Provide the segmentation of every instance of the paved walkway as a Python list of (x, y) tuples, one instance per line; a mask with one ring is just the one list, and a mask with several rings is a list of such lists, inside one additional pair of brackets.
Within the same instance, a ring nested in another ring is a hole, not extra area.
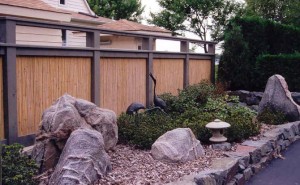
[(261, 170), (258, 174), (254, 175), (246, 185), (300, 185), (300, 140), (299, 140), (295, 142), (281, 155), (286, 158), (284, 159), (276, 159), (271, 162), (266, 168)]

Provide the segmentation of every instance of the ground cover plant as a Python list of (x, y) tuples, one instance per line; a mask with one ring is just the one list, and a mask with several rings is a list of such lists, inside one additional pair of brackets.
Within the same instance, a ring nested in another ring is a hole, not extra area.
[(118, 118), (119, 138), (119, 143), (132, 144), (139, 148), (145, 149), (149, 149), (156, 139), (164, 133), (170, 130), (180, 127), (187, 127), (191, 128), (198, 139), (206, 144), (211, 136), (211, 132), (204, 126), (208, 123), (218, 118), (231, 124), (231, 127), (224, 133), (230, 142), (240, 141), (254, 135), (258, 134), (260, 126), (259, 123), (253, 121), (256, 114), (248, 108), (239, 106), (237, 97), (230, 97), (223, 91), (219, 89), (219, 86), (214, 86), (208, 82), (202, 82), (179, 91), (178, 96), (175, 96), (168, 93), (160, 95), (160, 97), (165, 100), (167, 105), (166, 114), (159, 111), (154, 111), (146, 113), (141, 113), (135, 116), (123, 114)]
[(34, 161), (24, 154), (21, 153), (23, 146), (19, 144), (14, 144), (12, 145), (6, 145), (0, 146), (1, 148), (2, 146), (2, 154), (1, 152), (2, 160), (2, 179), (3, 185), (33, 185), (37, 184), (35, 180), (33, 180), (33, 178), (36, 174), (37, 176), (38, 168)]

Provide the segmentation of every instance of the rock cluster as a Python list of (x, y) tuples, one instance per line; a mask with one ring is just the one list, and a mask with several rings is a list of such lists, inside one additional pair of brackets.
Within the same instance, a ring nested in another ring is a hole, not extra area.
[[(259, 110), (259, 104), (262, 99), (264, 95), (264, 92), (252, 92), (244, 90), (239, 90), (235, 91), (230, 91), (227, 93), (231, 96), (238, 96), (239, 98), (239, 105), (248, 107), (249, 108), (256, 111), (257, 113)], [(300, 93), (298, 92), (291, 92), (290, 94), (293, 101), (298, 105), (300, 105)], [(267, 88), (269, 89), (273, 89), (275, 88), (274, 83)], [(273, 80), (275, 75), (274, 76), (270, 78)], [(270, 91), (268, 90), (267, 90), (266, 93)], [(281, 75), (276, 75), (279, 76)]]
[(276, 128), (268, 131), (263, 134), (263, 137), (256, 141), (251, 140), (247, 140), (242, 143), (238, 145), (236, 151), (232, 152), (226, 152), (225, 154), (227, 157), (219, 159), (213, 161), (210, 169), (197, 173), (183, 177), (181, 181), (173, 182), (170, 184), (181, 185), (192, 185), (199, 184), (203, 185), (220, 184), (231, 184), (240, 185), (245, 184), (246, 181), (249, 180), (252, 175), (258, 173), (269, 161), (275, 157), (281, 157), (280, 152), (285, 149), (293, 142), (300, 139), (300, 121), (297, 121), (277, 126)]
[(40, 172), (44, 172), (50, 169), (55, 169), (53, 176), (51, 178), (51, 183), (56, 184), (58, 183), (57, 179), (62, 182), (71, 182), (77, 176), (76, 182), (85, 182), (89, 181), (93, 182), (103, 175), (107, 173), (111, 168), (110, 162), (106, 151), (114, 148), (118, 139), (118, 130), (116, 120), (116, 114), (112, 111), (100, 108), (90, 102), (81, 99), (77, 99), (67, 94), (66, 94), (61, 97), (50, 107), (44, 111), (39, 131), (36, 136), (36, 142), (33, 149), (32, 158), (35, 159), (40, 168)]

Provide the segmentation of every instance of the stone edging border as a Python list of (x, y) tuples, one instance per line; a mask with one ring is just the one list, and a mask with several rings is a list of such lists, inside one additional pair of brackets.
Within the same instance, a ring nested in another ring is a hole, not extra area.
[(247, 140), (237, 146), (237, 150), (234, 152), (227, 152), (224, 154), (228, 157), (218, 159), (214, 161), (213, 160), (211, 169), (203, 171), (182, 177), (180, 181), (170, 183), (167, 185), (221, 185), (225, 184), (230, 185), (243, 185), (246, 181), (250, 179), (252, 175), (256, 174), (274, 158), (280, 156), (280, 152), (288, 147), (292, 143), (300, 138), (300, 121), (295, 122), (287, 123), (282, 125), (278, 125), (275, 129), (270, 130), (263, 134), (263, 137), (256, 141)]

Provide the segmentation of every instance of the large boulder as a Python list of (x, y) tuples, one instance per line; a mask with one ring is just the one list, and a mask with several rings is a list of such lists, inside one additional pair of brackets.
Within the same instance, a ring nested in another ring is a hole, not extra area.
[(281, 112), (286, 115), (286, 118), (290, 121), (296, 121), (300, 119), (300, 107), (296, 104), (292, 98), (291, 93), (288, 89), (288, 86), (284, 78), (280, 75), (273, 75), (273, 76), (269, 78), (265, 89), (264, 94), (260, 103), (258, 113), (260, 114), (267, 107), (274, 109)]
[(79, 113), (92, 128), (98, 131), (102, 134), (104, 141), (106, 151), (107, 150), (114, 148), (116, 146), (118, 139), (118, 131), (116, 115), (113, 111), (107, 109), (103, 109), (98, 107), (94, 104), (85, 100), (79, 99), (77, 99), (75, 105)]
[(76, 99), (66, 94), (61, 97), (49, 108), (44, 111), (39, 131), (36, 136), (36, 143), (32, 155), (33, 159), (35, 159), (38, 164), (40, 168), (40, 172), (43, 172), (51, 168), (54, 168), (58, 161), (59, 157), (66, 142), (72, 132), (78, 128), (83, 127), (90, 128), (90, 127), (79, 114), (74, 105)]
[(44, 111), (39, 131), (36, 137), (36, 143), (32, 155), (33, 159), (35, 159), (40, 168), (40, 173), (55, 167), (68, 139), (72, 132), (80, 128), (86, 128), (98, 131), (103, 135), (105, 147), (106, 150), (112, 149), (116, 145), (118, 137), (116, 120), (116, 116), (114, 112), (106, 109), (101, 109), (94, 104), (85, 100), (77, 99), (67, 94), (66, 94), (61, 97), (50, 107)]
[(184, 162), (188, 161), (193, 160), (204, 154), (204, 150), (199, 140), (196, 139), (191, 129), (187, 128), (178, 128), (171, 131), (169, 131), (164, 134), (158, 138), (152, 146), (151, 151), (153, 158), (161, 161), (170, 162)]
[(103, 139), (101, 134), (95, 130), (87, 129), (78, 129), (72, 133), (67, 142), (61, 155), (58, 163), (53, 174), (51, 176), (49, 184), (52, 185), (77, 184), (86, 185), (93, 184), (98, 179), (102, 178), (107, 173), (111, 171), (111, 165), (108, 154), (105, 151)]

